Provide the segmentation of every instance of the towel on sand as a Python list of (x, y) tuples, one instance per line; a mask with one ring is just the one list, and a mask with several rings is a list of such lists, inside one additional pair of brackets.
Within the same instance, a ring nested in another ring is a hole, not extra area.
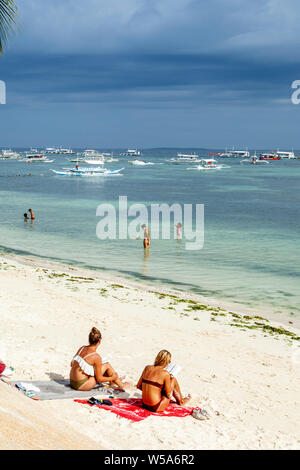
[[(116, 395), (122, 398), (128, 398), (129, 396), (127, 392), (118, 392), (99, 384), (90, 391), (81, 391), (75, 390), (70, 387), (70, 379), (54, 379), (56, 380), (40, 381), (27, 381), (25, 389), (35, 390), (39, 389), (41, 391), (34, 391), (26, 392), (26, 395), (39, 400), (55, 400), (81, 398), (89, 398), (94, 395), (101, 396), (102, 398), (106, 398), (110, 395)], [(16, 386), (21, 382), (12, 380), (11, 385)], [(24, 388), (23, 390), (25, 394)]]
[[(129, 399), (112, 399), (113, 406), (101, 405), (93, 405), (106, 410), (108, 410), (116, 414), (120, 417), (126, 418), (134, 422), (139, 422), (152, 415), (166, 417), (185, 417), (192, 414), (194, 407), (185, 407), (177, 405), (175, 402), (171, 402), (165, 411), (159, 413), (151, 412), (147, 410), (142, 407), (142, 399), (131, 398)], [(73, 401), (83, 404), (87, 404), (91, 406), (87, 400), (79, 400), (77, 399)]]

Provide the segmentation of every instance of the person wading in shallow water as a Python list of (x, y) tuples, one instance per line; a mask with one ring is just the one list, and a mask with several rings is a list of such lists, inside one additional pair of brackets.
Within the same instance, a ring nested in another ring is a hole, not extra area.
[(182, 224), (183, 223), (179, 222), (175, 225), (176, 231), (177, 240), (181, 240)]
[(28, 211), (30, 214), (31, 220), (35, 220), (35, 216), (32, 210), (33, 209), (28, 209)]
[(150, 247), (150, 234), (149, 230), (145, 224), (144, 224), (140, 227), (143, 229), (144, 233), (144, 241), (143, 239), (144, 248), (146, 249)]
[(24, 221), (27, 221), (29, 218), (27, 213), (24, 213)]

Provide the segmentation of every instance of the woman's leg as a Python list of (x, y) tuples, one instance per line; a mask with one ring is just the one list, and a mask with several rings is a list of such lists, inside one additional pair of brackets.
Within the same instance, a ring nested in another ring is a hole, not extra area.
[(109, 377), (113, 376), (114, 378), (113, 382), (111, 382), (112, 385), (116, 385), (119, 388), (123, 390), (128, 384), (121, 381), (118, 375), (113, 368), (110, 363), (106, 363), (102, 365), (102, 375), (105, 376), (109, 376)]
[[(124, 389), (128, 384), (121, 381), (117, 374), (112, 367), (110, 363), (106, 363), (102, 365), (102, 374), (103, 376), (112, 377), (113, 375), (114, 379), (112, 383), (111, 381), (111, 385), (116, 385), (119, 389), (124, 390)], [(95, 387), (97, 384), (95, 377), (89, 377), (88, 380), (77, 390), (84, 391), (88, 391)]]
[(177, 404), (182, 406), (186, 404), (191, 398), (191, 395), (189, 394), (188, 393), (187, 397), (183, 398), (181, 392), (177, 379), (174, 376), (171, 380), (171, 386), (173, 389), (173, 396), (175, 399), (177, 403)]
[[(190, 394), (187, 397), (183, 398), (181, 392), (177, 379), (173, 377), (171, 380), (171, 392), (176, 401), (178, 405), (184, 406), (191, 398)], [(163, 396), (159, 406), (158, 405), (157, 412), (161, 412), (165, 410), (169, 404), (170, 402), (170, 398)]]

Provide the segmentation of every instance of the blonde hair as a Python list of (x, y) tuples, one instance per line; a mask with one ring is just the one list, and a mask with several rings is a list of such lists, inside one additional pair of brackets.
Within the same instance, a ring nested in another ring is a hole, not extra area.
[(171, 354), (169, 351), (165, 350), (161, 350), (157, 355), (154, 364), (154, 366), (160, 366), (169, 364), (171, 361)]
[(94, 326), (89, 334), (89, 341), (90, 345), (92, 345), (98, 343), (102, 338), (101, 332), (95, 327)]

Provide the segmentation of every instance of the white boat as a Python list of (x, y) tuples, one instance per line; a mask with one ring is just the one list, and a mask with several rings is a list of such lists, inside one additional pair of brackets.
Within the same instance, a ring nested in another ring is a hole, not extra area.
[(214, 159), (201, 159), (200, 162), (200, 164), (195, 167), (188, 168), (188, 170), (214, 170), (224, 168), (230, 168), (226, 165), (216, 163), (218, 162)]
[(103, 165), (104, 163), (104, 159), (100, 157), (89, 157), (91, 158), (86, 158), (81, 161), (92, 165)]
[(242, 163), (255, 164), (270, 164), (268, 163), (270, 162), (265, 159), (260, 159), (255, 156), (253, 156), (248, 159), (244, 159), (239, 162)]
[(95, 173), (102, 173), (109, 170), (105, 169), (107, 168), (93, 167), (80, 167), (76, 166), (75, 168), (62, 168), (62, 170), (70, 172), (74, 172), (79, 173), (77, 172), (88, 173), (92, 172)]
[(127, 152), (121, 153), (119, 154), (122, 156), (134, 157), (141, 156), (142, 154), (140, 150), (136, 149), (128, 149)]
[(120, 174), (120, 173), (124, 168), (117, 169), (113, 170), (111, 170), (100, 168), (97, 169), (93, 168), (78, 168), (68, 169), (66, 168), (59, 171), (55, 170), (50, 170), (55, 174), (61, 176), (78, 176), (82, 177), (99, 176), (106, 176)]
[(177, 158), (171, 158), (170, 161), (174, 163), (190, 163), (199, 162), (202, 160), (200, 159), (198, 154), (189, 154), (177, 153)]
[(270, 153), (262, 153), (259, 155), (259, 159), (262, 160), (279, 160), (282, 158), (275, 153), (273, 152)]
[(46, 154), (58, 154), (60, 153), (58, 148), (55, 148), (49, 147), (45, 149), (44, 152)]
[(61, 148), (60, 146), (59, 152), (60, 154), (64, 154), (69, 155), (74, 154), (74, 151), (72, 149), (68, 148)]
[(29, 153), (25, 153), (25, 156), (20, 161), (24, 162), (25, 160), (27, 163), (38, 162), (51, 163), (55, 160), (50, 160), (43, 154), (38, 154), (32, 153), (34, 154)]
[(234, 149), (229, 152), (230, 156), (230, 157), (239, 158), (250, 158), (250, 152), (247, 150), (234, 150)]
[(22, 155), (18, 154), (20, 153), (15, 152), (10, 149), (3, 149), (1, 155), (0, 153), (0, 158), (3, 159), (17, 159), (22, 158)]
[(88, 149), (83, 152), (83, 157), (81, 160), (82, 162), (94, 165), (103, 165), (104, 163), (104, 158), (103, 154), (96, 151), (97, 150), (90, 149)]
[(69, 148), (55, 147), (49, 147), (44, 150), (45, 155), (46, 154), (67, 154), (69, 155), (74, 154), (73, 150)]
[(25, 152), (25, 154), (21, 160), (19, 161), (24, 162), (29, 162), (27, 163), (36, 162), (50, 162), (44, 154), (37, 154), (33, 153)]
[(84, 158), (99, 157), (103, 157), (103, 154), (96, 151), (97, 150), (91, 149), (86, 149), (88, 150), (84, 150), (82, 154)]
[(283, 158), (290, 159), (294, 159), (296, 158), (294, 152), (292, 151), (293, 152), (285, 151), (277, 151), (277, 153), (276, 153), (278, 157)]
[(73, 163), (78, 162), (84, 162), (85, 160), (86, 159), (82, 157), (78, 157), (77, 155), (77, 157), (72, 159), (68, 159), (68, 161)]

